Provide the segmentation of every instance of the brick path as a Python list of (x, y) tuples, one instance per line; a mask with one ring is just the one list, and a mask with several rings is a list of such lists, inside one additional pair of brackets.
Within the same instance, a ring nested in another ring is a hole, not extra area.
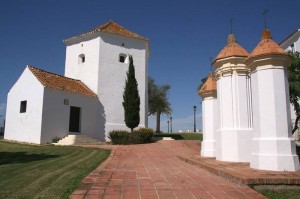
[(157, 198), (162, 199), (175, 198), (179, 199), (212, 198), (220, 198), (224, 199), (229, 198), (263, 198), (265, 197), (250, 188), (246, 186), (236, 184), (216, 175), (212, 174), (205, 170), (189, 164), (179, 159), (177, 156), (193, 156), (199, 153), (200, 146), (198, 142), (192, 141), (160, 141), (156, 143), (140, 145), (116, 146), (97, 146), (102, 148), (104, 147), (112, 149), (110, 157), (87, 177), (83, 181), (81, 187), (70, 196), (73, 199), (86, 198), (127, 199), (133, 199), (137, 198), (146, 199), (153, 199)]

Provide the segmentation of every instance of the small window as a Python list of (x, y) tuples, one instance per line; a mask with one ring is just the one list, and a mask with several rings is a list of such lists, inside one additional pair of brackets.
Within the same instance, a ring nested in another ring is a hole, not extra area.
[(120, 53), (119, 56), (119, 62), (124, 63), (128, 63), (128, 56), (126, 54), (122, 53)]
[(85, 55), (84, 54), (80, 54), (78, 58), (78, 62), (81, 63), (85, 63)]
[(27, 101), (21, 101), (20, 108), (20, 113), (25, 113), (26, 111), (27, 105)]
[(125, 61), (125, 56), (124, 55), (120, 55), (119, 58), (119, 62), (124, 63)]

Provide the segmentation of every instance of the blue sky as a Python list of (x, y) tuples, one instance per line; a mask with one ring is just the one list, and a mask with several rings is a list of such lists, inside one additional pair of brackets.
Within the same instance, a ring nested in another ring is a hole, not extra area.
[[(0, 51), (1, 76), (0, 81), (0, 115), (5, 115), (6, 98), (9, 90), (18, 78), (27, 64), (36, 66), (55, 73), (64, 74), (65, 48), (62, 40), (69, 37), (89, 30), (107, 22), (111, 19), (128, 29), (150, 39), (151, 55), (149, 62), (149, 75), (153, 77), (158, 84), (170, 84), (171, 88), (169, 97), (173, 111), (173, 131), (193, 129), (193, 106), (197, 105), (197, 127), (201, 129), (201, 100), (196, 91), (201, 79), (210, 71), (210, 59), (216, 57), (219, 52), (226, 44), (227, 37), (230, 32), (230, 25), (229, 20), (233, 17), (233, 32), (236, 36), (238, 42), (250, 53), (259, 41), (260, 35), (264, 27), (264, 20), (262, 13), (264, 9), (269, 8), (267, 26), (271, 30), (274, 40), (279, 42), (300, 27), (300, 0), (253, 0), (249, 1), (235, 0), (213, 0), (207, 1), (191, 0), (181, 1), (177, 0), (169, 1), (153, 0), (149, 1), (137, 0), (120, 1), (88, 0), (84, 1), (74, 0), (17, 0), (1, 1), (0, 12), (0, 36), (1, 40)], [(162, 130), (166, 131), (167, 117), (162, 116)], [(150, 128), (155, 126), (153, 118), (149, 118)]]

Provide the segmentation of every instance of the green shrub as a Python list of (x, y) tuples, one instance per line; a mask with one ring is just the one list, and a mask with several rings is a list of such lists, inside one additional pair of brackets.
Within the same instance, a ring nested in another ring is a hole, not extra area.
[(52, 138), (52, 143), (56, 143), (61, 139), (59, 137), (56, 137)]
[(146, 128), (141, 128), (139, 129), (134, 131), (130, 133), (130, 137), (129, 141), (131, 144), (135, 144), (150, 143), (154, 133), (152, 129)]
[(112, 143), (117, 144), (129, 144), (129, 132), (128, 132), (124, 130), (115, 130), (110, 132), (109, 133), (109, 137)]
[(140, 128), (140, 129), (130, 132), (122, 130), (117, 130), (109, 132), (109, 138), (110, 138), (112, 143), (117, 144), (135, 144), (150, 143), (153, 136), (154, 132), (152, 129), (146, 128)]

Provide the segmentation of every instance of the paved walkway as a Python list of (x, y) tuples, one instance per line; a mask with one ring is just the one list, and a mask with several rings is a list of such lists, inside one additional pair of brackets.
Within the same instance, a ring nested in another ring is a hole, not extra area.
[(231, 198), (253, 198), (257, 199), (265, 197), (245, 185), (241, 185), (228, 181), (223, 178), (210, 173), (204, 169), (199, 168), (181, 160), (176, 156), (193, 156), (199, 154), (200, 143), (193, 141), (158, 141), (160, 142), (149, 144), (121, 146), (97, 146), (101, 148), (108, 148), (113, 149), (110, 157), (87, 177), (82, 181), (82, 186), (71, 195), (72, 199), (86, 198), (127, 199), (133, 199), (137, 198), (146, 199), (171, 199), (175, 198), (179, 199), (212, 198), (220, 198), (224, 199)]

